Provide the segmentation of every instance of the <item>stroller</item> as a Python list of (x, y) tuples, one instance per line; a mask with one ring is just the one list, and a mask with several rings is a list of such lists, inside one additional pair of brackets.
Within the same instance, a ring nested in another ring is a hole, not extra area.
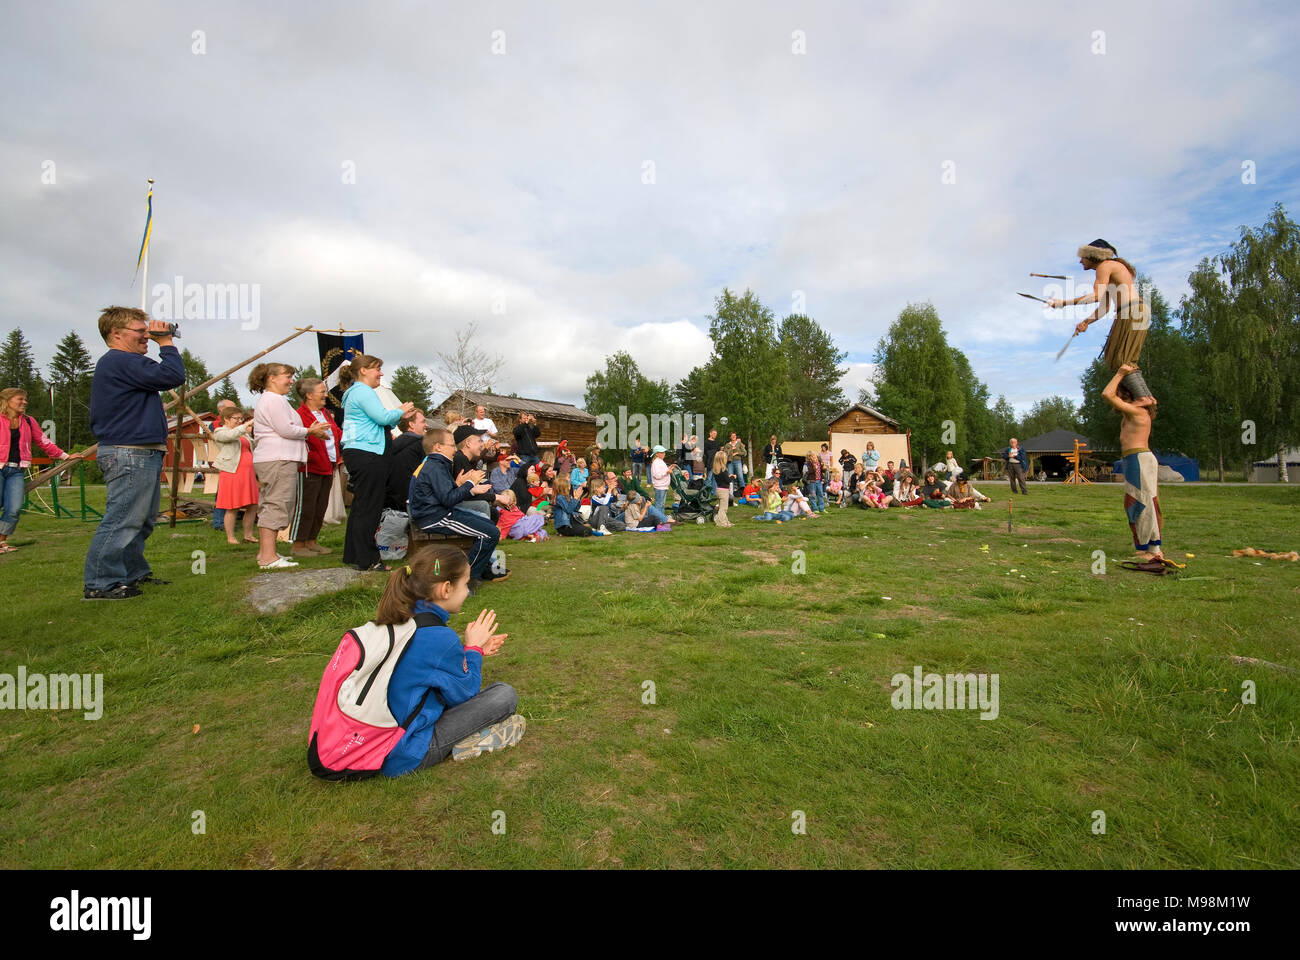
[(711, 492), (707, 488), (690, 486), (681, 472), (674, 469), (670, 477), (670, 484), (677, 498), (672, 508), (674, 518), (678, 521), (695, 521), (699, 523), (705, 523), (712, 520), (716, 511), (716, 502)]

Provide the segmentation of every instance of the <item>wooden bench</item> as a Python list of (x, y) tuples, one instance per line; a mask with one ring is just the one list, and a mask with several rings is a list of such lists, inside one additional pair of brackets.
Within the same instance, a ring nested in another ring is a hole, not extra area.
[(424, 531), (411, 524), (408, 529), (408, 543), (407, 558), (414, 556), (417, 552), (431, 545), (444, 545), (458, 548), (467, 555), (477, 542), (476, 538), (452, 533), (432, 533)]

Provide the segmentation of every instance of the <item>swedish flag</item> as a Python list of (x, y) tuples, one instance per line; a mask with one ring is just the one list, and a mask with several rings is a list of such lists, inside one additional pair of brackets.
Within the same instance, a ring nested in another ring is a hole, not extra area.
[(137, 273), (142, 263), (150, 241), (152, 221), (152, 205), (153, 181), (149, 180), (149, 191), (147, 200), (148, 206), (146, 223), (137, 262)]

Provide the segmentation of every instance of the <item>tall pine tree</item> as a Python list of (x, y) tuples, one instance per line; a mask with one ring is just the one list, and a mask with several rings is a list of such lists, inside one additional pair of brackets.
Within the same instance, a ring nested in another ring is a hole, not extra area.
[(713, 342), (713, 352), (709, 365), (713, 373), (709, 387), (716, 406), (724, 411), (729, 423), (720, 426), (720, 440), (732, 430), (744, 441), (753, 463), (755, 437), (786, 433), (788, 420), (786, 359), (778, 340), (774, 315), (750, 290), (739, 297), (726, 288), (715, 300), (714, 314), (710, 318), (710, 336)]
[(57, 442), (66, 449), (73, 449), (93, 442), (89, 425), (90, 395), (94, 361), (78, 334), (71, 330), (59, 343), (50, 365), (50, 381), (54, 387), (54, 402), (53, 419), (59, 428)]
[(779, 330), (779, 341), (788, 373), (788, 404), (791, 438), (806, 440), (820, 440), (826, 435), (830, 421), (842, 412), (848, 404), (839, 383), (847, 369), (839, 366), (848, 354), (837, 349), (830, 335), (807, 315), (793, 314), (782, 319)]
[(965, 423), (965, 403), (955, 361), (933, 304), (908, 304), (878, 345), (874, 359), (876, 369), (873, 375), (876, 403), (880, 411), (912, 431), (912, 450), (924, 467), (950, 447), (944, 440), (950, 420), (953, 426)]
[(47, 386), (38, 369), (31, 346), (19, 327), (9, 333), (0, 349), (0, 389), (19, 386), (28, 393), (27, 414), (42, 423), (50, 420), (52, 410)]

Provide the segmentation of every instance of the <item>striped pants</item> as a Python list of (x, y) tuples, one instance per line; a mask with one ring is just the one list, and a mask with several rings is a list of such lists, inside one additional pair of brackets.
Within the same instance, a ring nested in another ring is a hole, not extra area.
[(491, 562), (493, 554), (500, 540), (500, 530), (490, 519), (474, 512), (460, 507), (454, 507), (445, 518), (423, 528), (427, 532), (444, 532), (475, 538), (476, 542), (468, 555), (471, 579), (481, 579)]

